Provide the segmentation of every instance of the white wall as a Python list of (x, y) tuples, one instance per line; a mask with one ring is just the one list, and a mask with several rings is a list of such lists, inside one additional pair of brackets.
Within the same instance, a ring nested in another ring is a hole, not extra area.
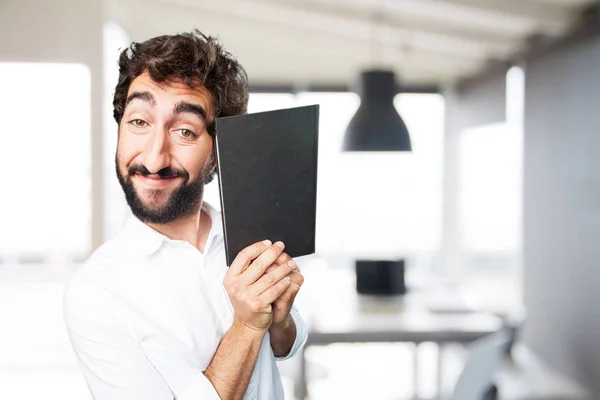
[(595, 36), (529, 61), (526, 66), (525, 133), (524, 146), (524, 236), (523, 246), (524, 302), (529, 314), (525, 335), (526, 342), (545, 359), (585, 384), (596, 394), (600, 394), (600, 129), (600, 33)]

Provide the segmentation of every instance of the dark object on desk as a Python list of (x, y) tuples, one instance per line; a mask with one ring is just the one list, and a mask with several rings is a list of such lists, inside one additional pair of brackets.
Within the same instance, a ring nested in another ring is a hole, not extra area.
[(262, 240), (283, 241), (286, 246), (285, 250), (292, 258), (314, 253), (315, 249), (318, 125), (319, 105), (306, 106), (230, 117), (218, 118), (216, 125), (216, 147), (227, 265), (229, 266), (241, 250), (254, 243)]
[(495, 384), (491, 384), (488, 388), (483, 395), (483, 399), (481, 400), (497, 400), (498, 398), (498, 389), (496, 385)]
[(394, 261), (356, 261), (355, 267), (356, 271), (356, 289), (359, 294), (376, 295), (398, 295), (405, 294), (406, 290), (404, 274), (405, 270), (405, 263), (403, 259)]

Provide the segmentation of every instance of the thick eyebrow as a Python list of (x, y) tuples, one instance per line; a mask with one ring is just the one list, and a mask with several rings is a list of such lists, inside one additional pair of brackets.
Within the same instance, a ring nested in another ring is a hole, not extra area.
[(150, 103), (151, 106), (155, 106), (156, 102), (154, 97), (151, 93), (147, 91), (142, 91), (144, 92), (134, 92), (129, 95), (126, 100), (125, 106), (126, 106), (132, 101), (137, 99), (140, 100)]
[(190, 103), (183, 101), (177, 102), (172, 112), (175, 114), (187, 113), (191, 113), (196, 115), (200, 117), (206, 124), (207, 120), (207, 114), (205, 109), (201, 106), (197, 104)]

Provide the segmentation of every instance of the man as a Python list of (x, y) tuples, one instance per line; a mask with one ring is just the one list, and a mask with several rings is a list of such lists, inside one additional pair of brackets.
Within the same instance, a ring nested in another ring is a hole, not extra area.
[(246, 113), (248, 97), (246, 73), (233, 57), (223, 49), (217, 40), (196, 31), (191, 33), (157, 37), (142, 43), (134, 43), (120, 55), (120, 75), (114, 97), (114, 116), (118, 124), (117, 175), (134, 216), (120, 235), (100, 247), (80, 269), (67, 286), (64, 299), (65, 317), (70, 338), (91, 392), (97, 400), (282, 399), (283, 391), (275, 360), (292, 356), (304, 345), (307, 335), (306, 328), (292, 304), (304, 280), (294, 262), (284, 251), (284, 244), (266, 241), (253, 244), (239, 253), (230, 267), (226, 267), (221, 219), (218, 211), (202, 201), (204, 185), (213, 179), (216, 163), (214, 144), (216, 117)]

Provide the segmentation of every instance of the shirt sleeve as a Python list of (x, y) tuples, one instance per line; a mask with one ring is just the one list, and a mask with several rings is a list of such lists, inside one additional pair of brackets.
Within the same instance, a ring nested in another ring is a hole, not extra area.
[(98, 285), (76, 276), (66, 288), (64, 296), (64, 315), (68, 334), (82, 371), (94, 400), (127, 400), (134, 399), (157, 400), (173, 400), (176, 396), (178, 400), (219, 399), (217, 392), (202, 371), (198, 371), (180, 393), (174, 393), (159, 372), (147, 358), (138, 343), (130, 333), (128, 326), (120, 313), (120, 308), (115, 296)]
[(275, 357), (276, 361), (281, 361), (286, 360), (295, 356), (304, 346), (307, 340), (308, 334), (308, 330), (305, 323), (302, 318), (295, 306), (292, 306), (290, 313), (296, 327), (296, 337), (293, 345), (290, 351), (287, 355), (279, 357)]

